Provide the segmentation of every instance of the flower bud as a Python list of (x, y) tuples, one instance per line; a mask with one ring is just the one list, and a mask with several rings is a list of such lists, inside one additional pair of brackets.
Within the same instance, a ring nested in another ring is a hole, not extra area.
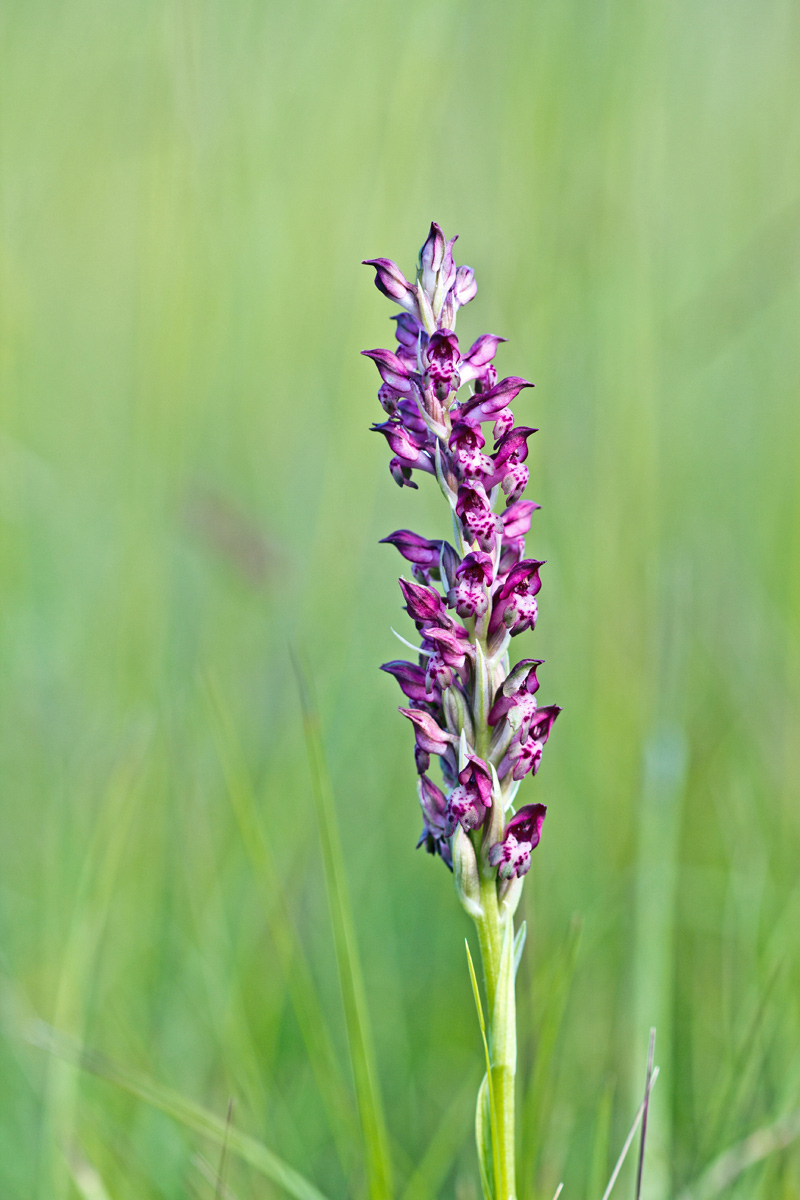
[(413, 286), (406, 280), (396, 263), (391, 260), (383, 258), (379, 258), (372, 260), (362, 260), (363, 265), (371, 265), (375, 270), (375, 286), (388, 298), (395, 301), (415, 317), (419, 316), (419, 311)]
[(469, 837), (459, 825), (452, 836), (452, 856), (454, 880), (456, 893), (465, 911), (474, 919), (479, 919), (484, 915), (480, 899), (480, 880), (476, 852)]
[(458, 268), (454, 287), (454, 295), (455, 301), (458, 306), (463, 306), (471, 301), (475, 296), (477, 292), (477, 282), (476, 282), (473, 269), (465, 265)]
[(449, 687), (443, 692), (443, 710), (448, 731), (457, 736), (463, 731), (470, 745), (474, 743), (474, 729), (472, 715), (463, 692), (459, 688)]

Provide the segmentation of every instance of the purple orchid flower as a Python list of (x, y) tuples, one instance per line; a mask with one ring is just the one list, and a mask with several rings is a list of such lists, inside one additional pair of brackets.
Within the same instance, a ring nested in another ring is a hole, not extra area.
[(448, 594), (448, 603), (455, 608), (458, 615), (463, 618), (480, 617), (487, 611), (489, 603), (488, 586), (493, 580), (493, 561), (490, 555), (480, 551), (474, 551), (466, 555), (457, 569), (455, 584)]
[(500, 688), (488, 715), (489, 726), (496, 726), (503, 718), (507, 718), (515, 733), (519, 732), (522, 739), (528, 738), (531, 723), (537, 710), (535, 695), (539, 688), (537, 668), (542, 665), (542, 660), (527, 659), (521, 661), (506, 678)]
[(491, 457), (482, 453), (482, 449), (485, 444), (485, 438), (479, 425), (472, 425), (464, 421), (455, 421), (448, 441), (448, 445), (459, 474), (464, 479), (473, 478), (478, 479), (482, 476), (492, 476), (495, 471), (495, 465)]
[(507, 824), (502, 841), (496, 844), (489, 850), (488, 859), (491, 864), (498, 867), (498, 872), (501, 878), (506, 879), (523, 876), (529, 870), (532, 850), (539, 844), (543, 824), (547, 810), (544, 804), (526, 805), (518, 811)]
[(522, 560), (511, 569), (495, 598), (489, 628), (491, 634), (503, 623), (511, 634), (517, 634), (528, 628), (535, 626), (538, 610), (535, 598), (541, 587), (539, 568), (544, 564), (544, 560)]
[(467, 832), (482, 825), (488, 810), (492, 804), (492, 778), (486, 763), (471, 753), (467, 758), (466, 766), (459, 772), (458, 783), (448, 798), (446, 821), (446, 829), (451, 836), (458, 824)]
[(427, 373), (439, 402), (446, 400), (451, 391), (457, 390), (460, 385), (458, 370), (460, 359), (458, 341), (455, 334), (448, 330), (441, 330), (432, 335), (425, 350), (423, 357), (427, 367)]
[(553, 725), (561, 710), (558, 706), (538, 707), (527, 727), (527, 733), (524, 737), (521, 729), (511, 740), (507, 752), (498, 769), (498, 775), (502, 780), (510, 772), (514, 781), (522, 780), (528, 774), (536, 774), (539, 768), (545, 743), (548, 739)]
[(469, 545), (476, 539), (482, 549), (490, 551), (496, 538), (500, 524), (500, 519), (494, 512), (483, 485), (475, 480), (469, 484), (459, 487), (455, 512), (460, 519)]
[(424, 823), (417, 847), (424, 845), (429, 853), (440, 856), (452, 872), (453, 866), (449, 838), (447, 831), (447, 803), (444, 793), (424, 774), (419, 777), (418, 788), (419, 801), (422, 809)]

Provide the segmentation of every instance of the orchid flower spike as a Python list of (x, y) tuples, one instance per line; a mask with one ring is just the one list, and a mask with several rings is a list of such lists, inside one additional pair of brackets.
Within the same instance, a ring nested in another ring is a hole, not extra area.
[[(404, 310), (394, 318), (397, 348), (365, 351), (380, 373), (379, 401), (387, 417), (373, 427), (384, 436), (393, 455), (390, 471), (400, 486), (415, 486), (414, 472), (434, 474), (449, 502), (458, 545), (423, 537), (406, 528), (385, 537), (412, 566), (414, 581), (400, 578), (406, 609), (416, 626), (420, 647), (419, 661), (383, 664), (416, 707), (401, 710), (413, 723), (424, 827), (420, 842), (452, 868), (455, 828), (468, 832), (479, 865), (498, 869), (500, 878), (524, 874), (541, 833), (541, 819), (531, 836), (518, 837), (519, 823), (513, 815), (504, 826), (504, 811), (511, 806), (522, 779), (538, 772), (543, 750), (560, 708), (537, 706), (539, 660), (524, 659), (511, 670), (507, 656), (511, 638), (537, 624), (541, 560), (524, 556), (524, 540), (537, 505), (520, 497), (528, 481), (529, 440), (537, 431), (529, 425), (516, 426), (510, 404), (533, 385), (517, 375), (499, 379), (493, 360), (504, 338), (484, 333), (462, 353), (455, 331), (456, 313), (477, 294), (472, 268), (455, 266), (453, 238), (448, 241), (435, 221), (422, 247), (415, 279), (409, 281), (394, 261), (382, 257), (364, 261), (374, 268), (377, 288)], [(427, 777), (431, 755), (440, 759), (442, 788)], [(468, 762), (459, 764), (455, 749), (463, 731), (468, 737)], [(499, 815), (493, 816), (491, 770), (500, 787)]]

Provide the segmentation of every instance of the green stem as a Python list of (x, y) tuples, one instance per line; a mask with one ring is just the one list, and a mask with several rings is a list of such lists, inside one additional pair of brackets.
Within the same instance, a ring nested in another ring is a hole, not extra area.
[(516, 1021), (512, 961), (510, 985), (498, 1005), (498, 991), (500, 983), (504, 940), (509, 924), (513, 957), (513, 916), (498, 903), (496, 873), (492, 872), (495, 877), (481, 879), (482, 916), (476, 921), (488, 1006), (488, 1036), (491, 1071), (491, 1095), (494, 1106), (498, 1144), (496, 1161), (499, 1177), (495, 1182), (495, 1200), (516, 1200), (515, 1168), (515, 1082), (516, 1060)]

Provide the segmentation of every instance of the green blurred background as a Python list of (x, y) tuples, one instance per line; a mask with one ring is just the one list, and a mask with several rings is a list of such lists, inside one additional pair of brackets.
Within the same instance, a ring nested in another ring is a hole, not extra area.
[[(313, 1179), (332, 1200), (365, 1194), (341, 1006), (290, 644), (312, 665), (333, 779), (400, 1197), (478, 1197), (471, 1121), (482, 1056), (462, 944), (469, 930), (442, 865), (413, 850), (419, 827), (409, 735), (394, 682), (376, 668), (397, 653), (399, 557), (377, 539), (400, 525), (442, 537), (448, 523), (435, 487), (400, 492), (389, 477), (385, 443), (372, 435), (377, 375), (358, 350), (391, 343), (390, 312), (359, 260), (388, 254), (410, 271), (432, 217), (460, 236), (458, 259), (475, 267), (481, 291), (459, 320), (461, 338), (504, 333), (499, 369), (536, 380), (515, 406), (519, 421), (536, 425), (529, 496), (541, 502), (529, 548), (547, 561), (538, 632), (517, 647), (544, 659), (542, 698), (565, 709), (528, 798), (548, 803), (547, 829), (525, 892), (530, 936), (520, 979), (522, 1200), (600, 1196), (643, 1089), (648, 1027), (659, 1026), (647, 1198), (672, 1198), (727, 1147), (800, 1106), (800, 735), (800, 509), (799, 470), (800, 10), (794, 0), (296, 0), (6, 0), (0, 16), (0, 379), (0, 773), (0, 1196), (13, 1200), (101, 1197), (213, 1197), (218, 1148), (107, 1082), (74, 1070), (29, 1043), (38, 1018), (221, 1115), (235, 1096), (235, 1121)], [(800, 1150), (789, 1147), (744, 1172), (725, 1197), (800, 1197)], [(338, 1066), (321, 1090), (298, 1011), (309, 1004), (312, 980)], [(232, 1158), (228, 1186), (240, 1198), (279, 1196), (271, 1182)]]

